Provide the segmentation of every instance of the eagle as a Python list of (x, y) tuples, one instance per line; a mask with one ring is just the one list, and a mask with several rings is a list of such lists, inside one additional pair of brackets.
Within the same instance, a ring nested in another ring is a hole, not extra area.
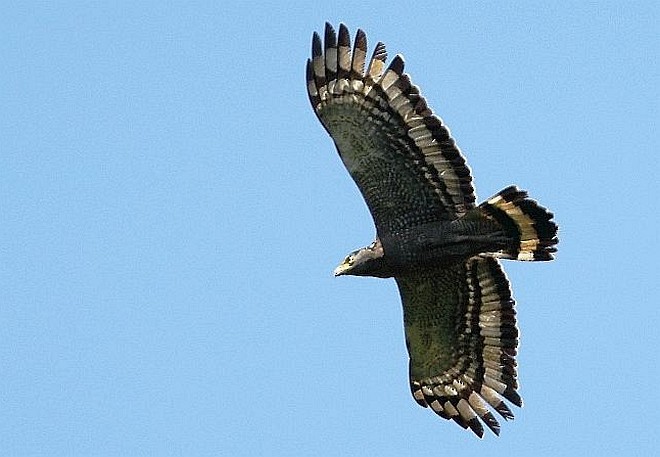
[(378, 42), (368, 62), (366, 33), (358, 29), (352, 48), (348, 28), (341, 23), (338, 33), (326, 22), (323, 43), (318, 33), (313, 33), (311, 55), (306, 64), (307, 92), (314, 112), (334, 142), (342, 162), (357, 185), (371, 213), (376, 229), (376, 239), (369, 245), (350, 253), (334, 272), (335, 276), (350, 275), (394, 278), (401, 296), (412, 396), (417, 403), (483, 438), (484, 424), (497, 436), (501, 429), (494, 412), (507, 421), (515, 417), (506, 402), (522, 407), (518, 386), (516, 359), (519, 335), (511, 287), (498, 259), (552, 261), (558, 239), (553, 215), (516, 186), (509, 186), (477, 206), (470, 169), (445, 124), (432, 110), (404, 70), (404, 58), (397, 54), (388, 66), (385, 44)]

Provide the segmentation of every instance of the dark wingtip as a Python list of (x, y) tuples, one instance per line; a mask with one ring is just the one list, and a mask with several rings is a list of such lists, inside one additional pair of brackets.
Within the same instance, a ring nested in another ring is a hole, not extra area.
[(325, 40), (325, 49), (328, 49), (336, 46), (336, 35), (335, 30), (332, 25), (328, 22), (326, 22), (325, 25), (324, 42)]
[(367, 48), (367, 43), (366, 36), (365, 32), (361, 29), (358, 29), (356, 33), (355, 42), (355, 48), (357, 48), (361, 50), (366, 52)]
[(318, 57), (322, 55), (322, 46), (321, 39), (318, 33), (314, 31), (312, 39), (312, 56), (314, 57)]
[(314, 75), (313, 74), (313, 67), (312, 60), (308, 58), (306, 64), (306, 79), (309, 81), (313, 80)]
[(518, 407), (522, 407), (523, 403), (521, 396), (512, 388), (508, 387), (503, 393), (502, 396)]
[(494, 407), (498, 414), (499, 414), (506, 420), (512, 420), (514, 419), (514, 415), (512, 411), (510, 409), (503, 401), (500, 401), (500, 403), (494, 406)]
[(399, 54), (397, 54), (394, 58), (390, 64), (388, 68), (392, 71), (396, 73), (398, 75), (402, 75), (402, 74), (404, 70), (404, 65), (405, 65), (403, 57)]
[(451, 419), (457, 424), (464, 429), (468, 429), (469, 427), (467, 423), (460, 415), (455, 415), (457, 416), (451, 416)]
[(338, 40), (339, 47), (340, 46), (350, 46), (350, 37), (348, 29), (342, 22), (339, 27)]
[(364, 76), (365, 65), (365, 61), (367, 50), (367, 42), (366, 35), (362, 29), (358, 29), (355, 38), (352, 55), (351, 68), (351, 74), (353, 78), (360, 79)]
[(499, 423), (491, 412), (486, 412), (481, 418), (483, 421), (487, 426), (496, 436), (500, 436), (500, 425)]
[(484, 429), (481, 423), (477, 417), (475, 417), (467, 421), (467, 424), (472, 431), (480, 438), (483, 438), (484, 433)]

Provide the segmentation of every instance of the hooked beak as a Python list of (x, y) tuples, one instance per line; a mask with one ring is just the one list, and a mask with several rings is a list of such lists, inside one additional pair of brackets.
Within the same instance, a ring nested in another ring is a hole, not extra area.
[(333, 271), (335, 277), (343, 275), (350, 269), (350, 265), (347, 263), (342, 263), (334, 269), (334, 273)]

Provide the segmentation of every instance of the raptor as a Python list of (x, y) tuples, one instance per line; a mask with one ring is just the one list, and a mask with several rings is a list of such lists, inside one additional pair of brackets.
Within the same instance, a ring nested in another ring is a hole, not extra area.
[(508, 403), (523, 406), (518, 389), (516, 358), (518, 343), (515, 304), (507, 278), (498, 259), (526, 261), (549, 261), (556, 250), (557, 228), (552, 214), (515, 186), (509, 186), (477, 206), (470, 169), (446, 126), (434, 113), (404, 70), (404, 59), (397, 54), (386, 68), (387, 53), (384, 45), (379, 42), (368, 60), (366, 35), (358, 29), (352, 47), (347, 27), (341, 24), (338, 33), (326, 23), (323, 40), (314, 32), (311, 59), (307, 60), (306, 77), (308, 96), (314, 111), (334, 142), (340, 157), (364, 198), (375, 223), (376, 239), (368, 246), (350, 253), (335, 271), (335, 275), (351, 275), (395, 278), (401, 296), (409, 364), (410, 388), (416, 402), (482, 437), (485, 425), (498, 436), (501, 429), (495, 414), (507, 420), (514, 418)]

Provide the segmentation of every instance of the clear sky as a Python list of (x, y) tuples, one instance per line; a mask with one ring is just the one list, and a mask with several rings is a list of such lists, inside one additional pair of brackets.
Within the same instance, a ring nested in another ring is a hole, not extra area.
[[(659, 313), (658, 260), (658, 7), (655, 2), (500, 2), (430, 2), (409, 7), (400, 2), (295, 2), (194, 2), (12, 2), (0, 18), (0, 454), (64, 456), (171, 455), (563, 455), (650, 455), (657, 450)], [(552, 263), (505, 263), (517, 302), (522, 339), (519, 366), (524, 406), (496, 437), (477, 438), (416, 405), (409, 392), (400, 300), (393, 280), (334, 278), (331, 273), (347, 252), (369, 243), (375, 234), (368, 211), (308, 104), (303, 74), (312, 34), (327, 21), (365, 29), (371, 46), (379, 39), (406, 58), (406, 68), (432, 107), (447, 123), (471, 166), (480, 200), (515, 182), (555, 213), (561, 227), (558, 260)]]

